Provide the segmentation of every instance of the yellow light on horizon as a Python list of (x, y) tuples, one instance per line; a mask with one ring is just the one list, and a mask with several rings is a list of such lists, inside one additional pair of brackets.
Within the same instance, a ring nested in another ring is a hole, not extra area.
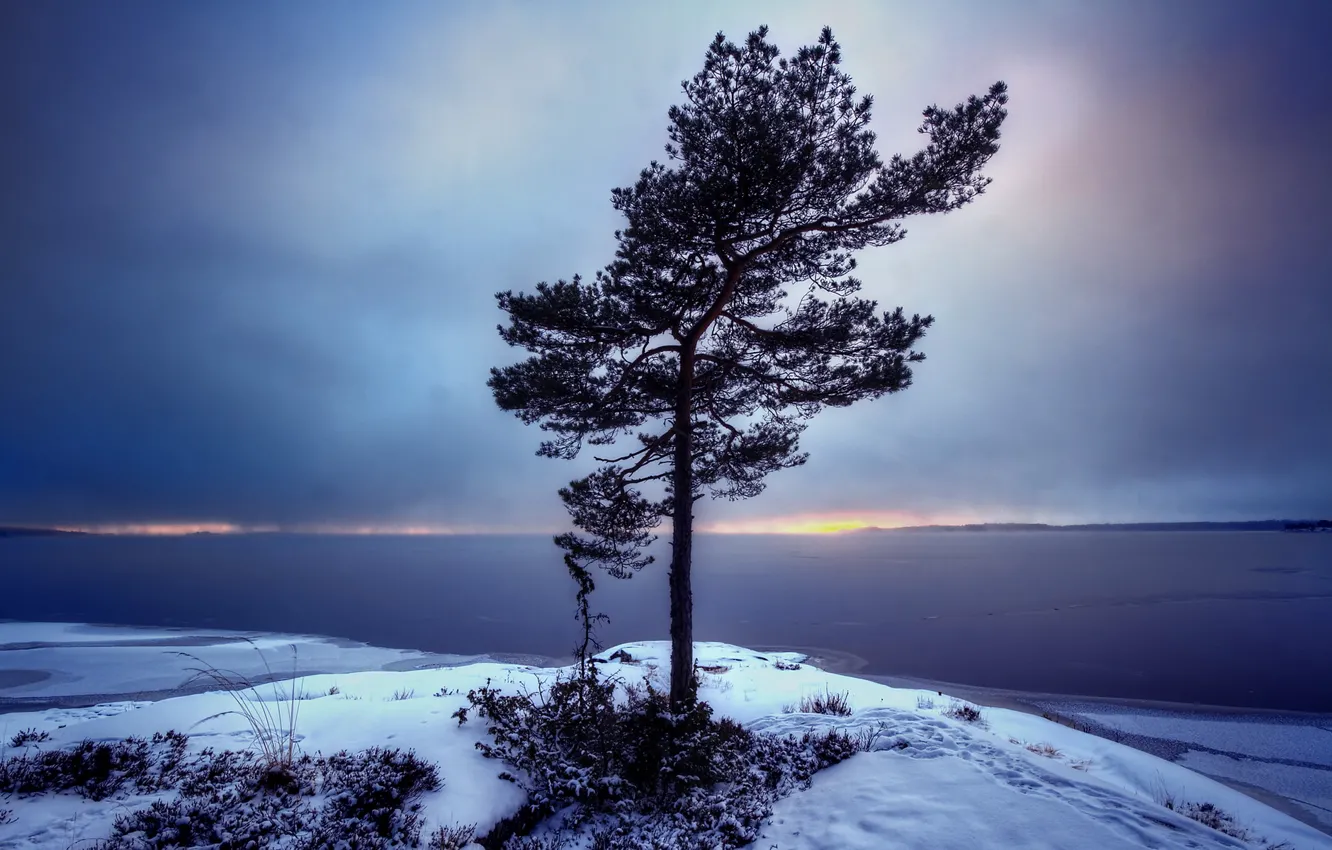
[(229, 534), (260, 530), (275, 530), (266, 528), (245, 528), (231, 523), (203, 522), (201, 523), (129, 523), (56, 526), (56, 530), (70, 532), (117, 535), (174, 536), (203, 533), (214, 534)]
[(927, 515), (903, 511), (887, 511), (861, 514), (817, 514), (739, 519), (700, 524), (699, 531), (722, 534), (828, 534), (868, 528), (899, 528), (913, 526), (944, 524), (964, 524), (976, 520), (954, 516)]

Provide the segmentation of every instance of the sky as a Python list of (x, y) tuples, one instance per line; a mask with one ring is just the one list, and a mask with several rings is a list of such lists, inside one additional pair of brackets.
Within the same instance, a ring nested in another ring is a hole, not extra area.
[(5, 3), (0, 13), (0, 290), (0, 524), (136, 530), (555, 531), (566, 523), (555, 489), (596, 466), (536, 457), (539, 432), (497, 409), (485, 384), (489, 368), (526, 356), (499, 341), (494, 293), (593, 272), (611, 260), (618, 223), (609, 195), (664, 151), (667, 112), (718, 30), (737, 40), (763, 23), (786, 54), (832, 26), (859, 91), (873, 95), (880, 154), (913, 153), (921, 108), (952, 104), (1005, 79), (1012, 98), (989, 193), (957, 213), (908, 223), (905, 242), (859, 255), (866, 296), (937, 318), (909, 391), (818, 416), (803, 437), (809, 463), (770, 477), (767, 493), (746, 502), (699, 502), (698, 527), (721, 531), (784, 531), (936, 522), (1214, 520), (1332, 516), (1332, 141), (1332, 5), (1320, 2), (1073, 2), (619, 3), (83, 2)]

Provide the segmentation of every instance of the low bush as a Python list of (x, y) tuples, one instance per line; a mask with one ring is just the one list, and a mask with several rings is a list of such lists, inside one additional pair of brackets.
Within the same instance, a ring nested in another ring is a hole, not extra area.
[(945, 716), (968, 723), (979, 724), (984, 724), (982, 711), (975, 706), (959, 701), (954, 701), (942, 712)]
[(10, 748), (21, 748), (34, 744), (46, 742), (50, 740), (50, 735), (45, 731), (39, 731), (35, 728), (29, 728), (20, 731), (11, 737), (9, 744)]
[(472, 842), (475, 836), (475, 825), (457, 825), (452, 827), (440, 827), (431, 835), (427, 843), (428, 850), (461, 850)]
[(186, 736), (173, 731), (155, 734), (151, 740), (131, 737), (120, 741), (106, 742), (83, 741), (70, 748), (23, 754), (0, 761), (0, 793), (26, 795), (65, 791), (73, 791), (92, 800), (106, 799), (128, 783), (145, 794), (173, 784), (187, 741)]
[(419, 846), (422, 827), (418, 795), (442, 786), (435, 767), (407, 751), (374, 748), (356, 753), (340, 752), (327, 757), (299, 756), (286, 772), (275, 773), (266, 762), (250, 753), (204, 751), (185, 769), (179, 797), (117, 817), (111, 838), (101, 844), (102, 850), (134, 850), (184, 847), (253, 848), (381, 848)]
[(559, 810), (568, 828), (584, 828), (593, 814), (609, 814), (614, 825), (599, 841), (607, 850), (738, 847), (755, 839), (775, 800), (807, 784), (816, 771), (844, 760), (864, 746), (859, 740), (839, 731), (795, 737), (755, 734), (727, 718), (715, 719), (709, 706), (693, 695), (683, 711), (672, 712), (665, 695), (648, 686), (619, 688), (613, 680), (599, 678), (591, 666), (586, 673), (560, 677), (530, 693), (503, 694), (488, 685), (467, 696), (478, 717), (486, 719), (492, 740), (477, 744), (483, 755), (503, 761), (508, 768), (499, 775), (525, 789), (530, 803), (522, 818), (482, 838), (486, 847), (500, 847), (507, 840), (521, 838), (540, 819)]
[[(147, 807), (117, 816), (110, 838), (97, 842), (101, 850), (139, 850), (175, 847), (255, 848), (378, 848), (418, 846), (422, 828), (417, 797), (442, 785), (435, 767), (407, 751), (374, 748), (356, 753), (341, 752), (325, 757), (300, 756), (287, 765), (272, 766), (261, 753), (205, 750), (187, 756), (187, 736), (171, 731), (148, 739), (132, 738), (110, 742), (85, 741), (70, 748), (21, 755), (0, 762), (0, 793), (24, 796), (70, 791), (98, 801), (123, 792), (154, 794), (175, 791), (175, 799), (156, 799)], [(0, 822), (12, 816), (12, 810), (3, 810)]]
[(823, 694), (808, 694), (803, 696), (798, 706), (787, 707), (786, 713), (811, 713), (840, 716), (849, 716), (853, 713), (849, 701), (849, 692), (832, 693), (826, 690)]

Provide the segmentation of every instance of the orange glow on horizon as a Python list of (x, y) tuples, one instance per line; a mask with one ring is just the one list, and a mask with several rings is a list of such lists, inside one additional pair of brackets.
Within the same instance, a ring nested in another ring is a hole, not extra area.
[(64, 524), (53, 526), (56, 530), (96, 534), (140, 536), (180, 536), (194, 534), (239, 534), (280, 532), (304, 534), (353, 535), (404, 535), (413, 536), (503, 532), (483, 528), (427, 525), (382, 525), (360, 524), (353, 525), (325, 524), (300, 524), (289, 526), (280, 526), (275, 524), (245, 525), (223, 522), (141, 522), (134, 523), (96, 524), (80, 525)]
[(766, 517), (719, 521), (699, 525), (699, 531), (722, 534), (825, 534), (869, 528), (897, 528), (927, 525), (957, 525), (980, 521), (972, 517), (930, 515), (901, 511), (886, 512), (809, 514), (779, 517)]
[(211, 522), (187, 523), (146, 523), (128, 523), (81, 525), (56, 525), (55, 529), (61, 531), (100, 534), (121, 535), (170, 536), (202, 533), (217, 534), (229, 534), (257, 530), (275, 530), (267, 528), (262, 529), (241, 527), (231, 523)]
[[(281, 533), (360, 536), (437, 536), (483, 534), (537, 534), (556, 533), (556, 529), (542, 528), (493, 527), (474, 525), (363, 523), (301, 523), (289, 525), (267, 524), (245, 525), (226, 522), (134, 522), (98, 524), (58, 524), (51, 527), (61, 531), (114, 535), (145, 536), (181, 536), (193, 534), (219, 534)], [(834, 512), (746, 518), (698, 523), (695, 529), (702, 533), (727, 534), (827, 534), (870, 528), (897, 528), (928, 525), (958, 525), (986, 521), (973, 516), (928, 514), (902, 511), (877, 511), (873, 512)], [(656, 529), (657, 534), (669, 534), (669, 521)]]

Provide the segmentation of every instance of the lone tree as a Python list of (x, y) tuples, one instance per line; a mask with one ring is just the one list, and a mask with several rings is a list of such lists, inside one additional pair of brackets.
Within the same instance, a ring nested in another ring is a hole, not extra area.
[(698, 74), (683, 84), (684, 103), (669, 109), (668, 165), (652, 161), (632, 187), (612, 190), (613, 206), (627, 218), (613, 262), (594, 277), (538, 284), (534, 293), (499, 292), (498, 303), (511, 320), (500, 336), (534, 356), (491, 372), (489, 383), (499, 406), (549, 433), (537, 454), (573, 460), (585, 444), (598, 447), (600, 469), (559, 491), (578, 532), (555, 538), (578, 582), (585, 625), (593, 565), (625, 578), (654, 560), (643, 551), (664, 519), (671, 519), (670, 609), (672, 646), (670, 700), (677, 708), (691, 697), (693, 681), (691, 555), (693, 504), (705, 494), (737, 500), (759, 494), (769, 473), (805, 462), (797, 440), (806, 420), (825, 408), (905, 390), (922, 355), (913, 348), (934, 320), (894, 310), (880, 314), (874, 301), (858, 298), (853, 251), (897, 242), (906, 235), (899, 221), (910, 215), (951, 212), (978, 197), (990, 182), (980, 171), (996, 150), (1008, 95), (1003, 82), (951, 109), (926, 108), (920, 130), (930, 141), (920, 152), (884, 163), (874, 151), (870, 96), (857, 97), (830, 29), (790, 58), (781, 58), (762, 27), (739, 46), (717, 35)]

